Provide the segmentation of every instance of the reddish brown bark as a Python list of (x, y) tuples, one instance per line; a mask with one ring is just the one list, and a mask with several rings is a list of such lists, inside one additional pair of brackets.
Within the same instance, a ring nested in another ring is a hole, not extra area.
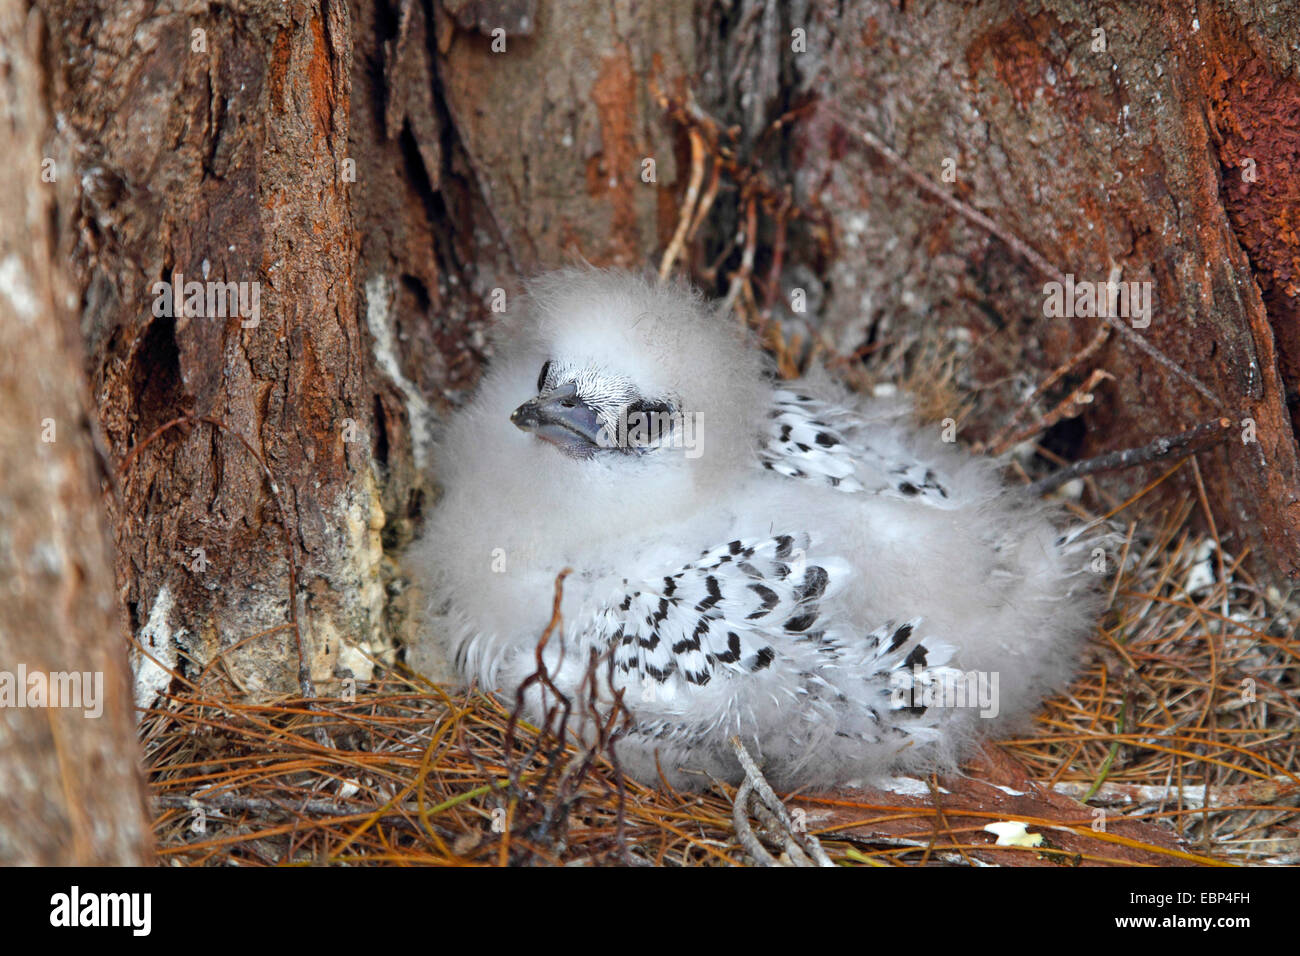
[[(297, 690), (297, 650), (291, 620), (288, 537), (298, 571), (296, 607), (310, 677), (325, 687), (345, 670), (346, 645), (368, 645), (380, 631), (383, 597), (379, 577), (381, 512), (368, 443), (371, 409), (363, 394), (363, 344), (357, 320), (348, 149), (352, 30), (346, 6), (299, 2), (181, 14), (107, 4), (48, 4), (45, 15), (61, 29), (53, 36), (54, 94), (85, 190), (81, 204), (65, 206), (64, 228), (81, 239), (71, 256), (86, 297), (82, 324), (90, 345), (89, 368), (111, 457), (119, 466), (158, 427), (185, 413), (211, 417), (226, 428), (195, 425), (169, 429), (138, 455), (122, 479), (121, 506), (111, 510), (119, 551), (118, 572), (134, 633), (190, 680), (206, 669), (251, 692)], [(259, 293), (259, 314), (159, 316), (154, 284), (180, 272), (187, 281), (237, 282)], [(168, 681), (155, 671), (156, 681), (140, 688), (142, 704)]]
[(0, 0), (0, 45), (6, 53), (0, 76), (0, 116), (13, 183), (0, 193), (0, 498), (0, 683), (0, 727), (0, 865), (117, 865), (145, 863), (152, 852), (126, 671), (125, 632), (120, 606), (115, 598), (93, 446), (87, 426), (85, 383), (79, 366), (80, 342), (68, 303), (69, 291), (49, 226), (56, 183), (70, 175), (70, 167), (41, 148), (51, 130), (40, 92), (45, 84), (40, 61), (41, 23), (17, 0)]

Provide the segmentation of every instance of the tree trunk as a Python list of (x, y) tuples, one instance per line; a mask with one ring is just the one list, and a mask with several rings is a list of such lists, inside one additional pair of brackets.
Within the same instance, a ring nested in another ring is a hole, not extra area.
[(5, 52), (5, 68), (0, 71), (0, 121), (15, 182), (0, 193), (0, 482), (0, 865), (127, 865), (145, 863), (151, 851), (127, 677), (123, 616), (115, 596), (93, 448), (87, 426), (85, 382), (78, 363), (81, 349), (69, 306), (69, 293), (49, 224), (56, 178), (68, 176), (68, 168), (42, 152), (50, 122), (40, 95), (45, 83), (40, 58), (41, 22), (18, 0), (0, 0), (0, 46)]
[[(83, 184), (79, 204), (68, 204), (63, 227), (80, 239), (72, 257), (84, 295), (83, 325), (99, 417), (114, 461), (123, 466), (121, 505), (112, 510), (123, 596), (144, 657), (137, 658), (137, 701), (145, 706), (180, 673), (191, 681), (202, 674), (258, 695), (331, 687), (336, 678), (370, 667), (355, 647), (379, 649), (383, 610), (380, 488), (369, 445), (371, 408), (364, 389), (364, 348), (353, 289), (356, 252), (349, 191), (357, 175), (348, 155), (352, 30), (347, 6), (328, 2), (260, 3), (183, 13), (105, 2), (47, 3), (46, 16), (57, 28), (50, 56), (60, 67), (52, 93)], [(170, 301), (166, 284), (183, 287), (184, 309)]]

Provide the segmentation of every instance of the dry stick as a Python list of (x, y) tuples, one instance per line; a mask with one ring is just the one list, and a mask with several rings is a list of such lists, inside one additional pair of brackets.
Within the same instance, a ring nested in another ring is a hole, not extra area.
[[(350, 809), (343, 804), (348, 801), (317, 798), (300, 801), (291, 801), (226, 794), (198, 797), (170, 794), (162, 794), (153, 796), (154, 803), (161, 808), (185, 810), (195, 809), (246, 812), (264, 815), (281, 813), (290, 814), (313, 814), (330, 816), (369, 815), (372, 808)], [(384, 813), (380, 818), (410, 821), (410, 817), (418, 817), (421, 809), (415, 804), (395, 805), (391, 811)]]
[(753, 267), (757, 238), (757, 203), (752, 194), (745, 202), (746, 214), (744, 231), (745, 241), (740, 266), (732, 275), (728, 292), (719, 310), (719, 315), (726, 315), (731, 311), (743, 286), (749, 282)]
[(1001, 455), (1007, 448), (1012, 447), (1053, 426), (1063, 419), (1077, 417), (1081, 412), (1083, 407), (1094, 402), (1093, 390), (1106, 380), (1114, 379), (1113, 375), (1103, 369), (1094, 369), (1087, 381), (1076, 389), (1049, 412), (1028, 426), (1009, 436), (1001, 436), (998, 442), (989, 449), (993, 455)]
[(667, 279), (689, 233), (694, 213), (698, 202), (700, 189), (703, 181), (705, 147), (703, 136), (692, 126), (688, 131), (691, 150), (691, 174), (687, 190), (679, 216), (677, 228), (663, 256), (659, 270), (660, 281)]
[(784, 263), (787, 234), (786, 215), (788, 207), (782, 207), (774, 214), (775, 226), (775, 235), (772, 243), (771, 262), (764, 292), (764, 309), (768, 310), (777, 296), (781, 291), (780, 276)]
[[(1104, 783), (1091, 794), (1093, 802), (1109, 804), (1124, 803), (1137, 805), (1174, 802), (1195, 806), (1206, 804), (1207, 796), (1189, 788), (1180, 790), (1176, 785), (1155, 785), (1120, 783)], [(1221, 786), (1208, 794), (1208, 805), (1215, 808), (1236, 806), (1246, 804), (1270, 804), (1293, 798), (1300, 792), (1300, 787), (1287, 776), (1278, 776), (1271, 779), (1251, 781), (1247, 783)], [(1081, 801), (1093, 788), (1086, 782), (1061, 781), (1054, 785), (1053, 791)]]
[(1108, 339), (1111, 331), (1110, 326), (1101, 325), (1092, 339), (1080, 350), (1055, 369), (1045, 380), (1041, 382), (1019, 406), (1000, 432), (986, 443), (972, 449), (977, 453), (990, 448), (995, 456), (999, 454), (1016, 442), (1008, 440), (1017, 423), (1034, 402), (1066, 374), (1093, 356)]
[(754, 786), (748, 776), (740, 785), (733, 804), (733, 821), (738, 839), (741, 844), (755, 862), (761, 865), (774, 867), (781, 865), (761, 844), (755, 836), (749, 823), (747, 805)]
[[(280, 513), (289, 571), (289, 624), (292, 628), (296, 644), (299, 663), (298, 679), (303, 697), (309, 700), (315, 697), (315, 691), (306, 662), (297, 612), (297, 572), (287, 512), (280, 497), (277, 484), (264, 460), (245, 437), (218, 419), (207, 416), (185, 414), (172, 419), (156, 428), (127, 454), (119, 468), (124, 485), (126, 475), (137, 457), (162, 434), (181, 425), (203, 422), (236, 438), (256, 461), (268, 483), (273, 498)], [(317, 727), (318, 742), (327, 747), (329, 743), (323, 739), (323, 730)]]
[(740, 134), (740, 126), (724, 127), (701, 108), (689, 92), (685, 98), (675, 98), (664, 94), (652, 80), (651, 91), (657, 102), (673, 120), (699, 132), (708, 150), (725, 171), (730, 174), (740, 188), (757, 196), (765, 212), (773, 212), (785, 206), (789, 207), (787, 214), (790, 218), (806, 218), (812, 221), (820, 221), (823, 217), (794, 203), (788, 191), (774, 186), (759, 168), (739, 157), (735, 150), (726, 145), (726, 141), (735, 142)]
[(1145, 445), (1105, 454), (1069, 465), (1033, 484), (1030, 490), (1035, 495), (1046, 494), (1072, 479), (1097, 472), (1123, 469), (1176, 456), (1183, 457), (1228, 440), (1233, 423), (1227, 418), (1220, 418), (1199, 425), (1175, 436), (1163, 436)]
[[(828, 857), (815, 835), (797, 830), (784, 805), (766, 780), (757, 764), (744, 746), (738, 735), (733, 735), (730, 739), (731, 746), (746, 774), (746, 781), (769, 809), (773, 812), (789, 834), (804, 836), (805, 850), (816, 861), (817, 865), (827, 867), (835, 865)], [(743, 804), (738, 795), (736, 806), (743, 808)]]
[[(622, 715), (622, 725), (609, 732), (608, 727), (602, 732), (605, 738), (604, 747), (608, 755), (615, 776), (616, 790), (616, 840), (625, 864), (630, 865), (632, 861), (627, 843), (626, 820), (627, 790), (623, 769), (617, 755), (616, 744), (632, 726), (632, 717), (624, 702), (626, 687), (613, 691), (614, 705), (610, 715), (610, 726)], [(613, 689), (613, 659), (612, 650), (606, 652), (609, 669), (607, 677), (607, 684)]]
[(793, 866), (800, 867), (812, 867), (816, 865), (806, 854), (795, 839), (793, 834), (786, 832), (774, 814), (760, 801), (753, 800), (751, 793), (750, 806), (753, 813), (768, 831), (779, 836), (783, 845), (785, 853)]
[[(725, 128), (701, 108), (690, 93), (679, 99), (664, 94), (652, 79), (650, 92), (672, 119), (686, 127), (690, 138), (692, 154), (692, 172), (677, 229), (661, 262), (660, 275), (666, 277), (685, 242), (690, 242), (716, 197), (720, 173), (724, 169), (734, 178), (740, 189), (740, 200), (746, 207), (745, 245), (740, 269), (730, 277), (730, 287), (719, 312), (724, 315), (733, 307), (739, 294), (748, 290), (752, 299), (754, 251), (757, 243), (757, 214), (759, 206), (777, 221), (777, 234), (770, 274), (773, 278), (779, 272), (783, 256), (787, 220), (801, 217), (811, 220), (820, 218), (796, 204), (789, 189), (779, 189), (772, 185), (759, 169), (739, 158), (736, 152), (724, 144), (724, 140), (735, 141), (739, 135), (739, 127)], [(713, 171), (705, 196), (700, 201), (699, 190), (703, 177), (702, 157), (705, 150), (713, 157)], [(762, 135), (779, 130), (813, 105), (809, 104), (784, 113)], [(716, 276), (718, 267), (734, 248), (734, 239), (715, 262), (701, 273), (711, 279)], [(764, 288), (764, 305), (771, 305), (778, 284), (770, 277)]]
[[(562, 629), (563, 581), (573, 570), (566, 567), (556, 577), (551, 617), (535, 649), (535, 670), (517, 689), (503, 744), (509, 780), (514, 792), (523, 795), (527, 792), (521, 785), (522, 766), (535, 754), (544, 752), (540, 741), (548, 732), (554, 735), (556, 745), (545, 752), (546, 765), (530, 789), (541, 795), (555, 779), (556, 793), (553, 806), (542, 805), (542, 817), (530, 825), (535, 839), (546, 838), (556, 824), (562, 824), (575, 798), (577, 782), (584, 776), (599, 749), (607, 741), (612, 751), (613, 742), (608, 740), (609, 730), (625, 711), (620, 696), (605, 728), (597, 719), (597, 745), (578, 755), (565, 766), (560, 763), (568, 737), (568, 724), (574, 713), (575, 701), (561, 691), (551, 678), (543, 656), (546, 648), (556, 631)], [(555, 695), (559, 705), (550, 707), (539, 724), (540, 734), (523, 762), (515, 763), (510, 758), (518, 722), (525, 708), (525, 694), (532, 684), (540, 684), (544, 693), (549, 692)], [(594, 694), (594, 661), (590, 661), (587, 675), (579, 686), (576, 707), (583, 708), (582, 691), (591, 680)], [(620, 794), (618, 806), (620, 838), (623, 833), (622, 815), (624, 806), (620, 778)], [(581, 765), (575, 775), (568, 772), (570, 768)], [(554, 718), (561, 715), (557, 726)]]
[[(859, 120), (832, 106), (831, 111), (870, 148), (882, 156), (926, 194), (999, 239), (1053, 280), (1064, 284), (1067, 278), (1043, 256), (1026, 243), (982, 213), (946, 192), (917, 171), (895, 151), (861, 125)], [(1226, 409), (1224, 401), (1196, 378), (1114, 316), (1104, 314), (1103, 319), (1130, 342), (1167, 370), (1188, 384), (1217, 408)]]
[[(625, 865), (633, 865), (626, 841), (625, 812), (626, 808), (626, 786), (621, 765), (616, 752), (616, 743), (632, 726), (634, 719), (624, 703), (626, 688), (614, 688), (614, 660), (613, 647), (601, 654), (594, 647), (590, 652), (588, 667), (578, 691), (579, 701), (592, 721), (596, 731), (592, 745), (586, 749), (583, 765), (569, 795), (576, 799), (578, 783), (591, 767), (598, 752), (606, 752), (614, 772), (616, 804), (616, 842)], [(614, 705), (602, 714), (599, 705), (599, 690), (597, 672), (601, 664), (605, 665), (605, 678)]]
[[(543, 658), (544, 651), (556, 629), (562, 626), (561, 608), (563, 597), (563, 581), (573, 570), (566, 567), (557, 576), (555, 580), (552, 615), (535, 648), (535, 670), (520, 685), (515, 694), (515, 706), (510, 715), (504, 739), (504, 751), (508, 760), (513, 747), (516, 727), (525, 707), (525, 694), (532, 684), (541, 683), (544, 689), (554, 694), (564, 713), (556, 733), (559, 742), (559, 751), (553, 750), (543, 779), (548, 782), (552, 774), (556, 754), (563, 749), (565, 733), (572, 708), (572, 703), (551, 680)], [(553, 705), (544, 716), (539, 728), (544, 731), (550, 727), (555, 710)], [(509, 768), (511, 782), (518, 790), (520, 768)], [(543, 734), (539, 734), (534, 752), (540, 748)]]
[(698, 230), (715, 201), (720, 187), (722, 165), (720, 160), (714, 156), (709, 184), (698, 204), (686, 236), (686, 242), (693, 242)]

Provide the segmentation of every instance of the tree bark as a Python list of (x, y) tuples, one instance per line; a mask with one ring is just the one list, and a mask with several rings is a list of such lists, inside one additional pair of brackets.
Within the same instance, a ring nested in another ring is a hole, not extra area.
[[(50, 60), (59, 65), (52, 94), (76, 162), (82, 195), (66, 207), (63, 228), (79, 239), (72, 256), (84, 294), (82, 321), (99, 416), (114, 463), (123, 468), (120, 504), (112, 508), (122, 592), (138, 642), (136, 699), (143, 707), (172, 683), (171, 673), (229, 681), (236, 689), (260, 695), (330, 689), (336, 679), (370, 667), (355, 648), (383, 650), (379, 483), (369, 447), (371, 409), (364, 392), (363, 342), (357, 319), (354, 274), (356, 251), (349, 191), (356, 176), (348, 154), (352, 30), (347, 6), (334, 2), (266, 2), (178, 11), (162, 6), (50, 1), (43, 9), (56, 26)], [(158, 284), (177, 281), (203, 292), (202, 308), (170, 311)], [(239, 283), (239, 316), (206, 298), (217, 283)]]
[(13, 183), (0, 193), (0, 482), (0, 865), (131, 865), (149, 860), (151, 843), (127, 677), (124, 622), (115, 595), (93, 447), (85, 413), (87, 397), (80, 365), (81, 346), (69, 306), (69, 293), (50, 226), (55, 184), (70, 169), (42, 151), (50, 122), (42, 100), (41, 23), (20, 0), (0, 0), (0, 46), (5, 50), (5, 68), (0, 71), (0, 116)]

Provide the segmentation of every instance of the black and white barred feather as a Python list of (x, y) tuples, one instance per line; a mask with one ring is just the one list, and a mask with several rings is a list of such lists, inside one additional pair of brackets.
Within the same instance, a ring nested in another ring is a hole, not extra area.
[(773, 391), (773, 407), (768, 416), (771, 423), (768, 440), (760, 457), (763, 466), (784, 476), (823, 482), (843, 492), (892, 493), (938, 507), (950, 507), (949, 493), (935, 470), (919, 461), (903, 447), (889, 429), (853, 421), (848, 413), (809, 396), (783, 389)]

